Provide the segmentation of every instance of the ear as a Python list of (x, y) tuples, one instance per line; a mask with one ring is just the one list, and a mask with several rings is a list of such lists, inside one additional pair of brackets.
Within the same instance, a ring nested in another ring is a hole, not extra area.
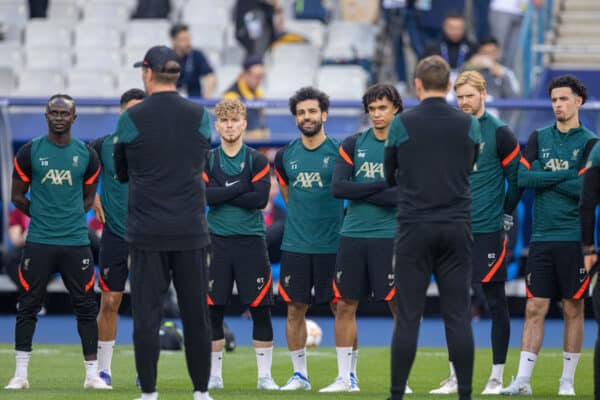
[(243, 119), (242, 124), (242, 130), (245, 131), (247, 127), (247, 119)]
[(328, 112), (322, 112), (322, 116), (321, 118), (323, 122), (327, 121), (328, 116)]
[(577, 107), (578, 105), (578, 107), (582, 106), (583, 100), (583, 98), (581, 96), (577, 95), (575, 97), (575, 103)]

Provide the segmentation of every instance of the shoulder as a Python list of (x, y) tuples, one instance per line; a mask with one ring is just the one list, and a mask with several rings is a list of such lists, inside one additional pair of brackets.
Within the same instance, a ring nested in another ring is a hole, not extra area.
[(596, 142), (592, 149), (588, 158), (588, 164), (587, 162), (586, 168), (595, 167), (600, 167), (600, 142)]
[(598, 136), (592, 131), (586, 127), (582, 125), (583, 131), (587, 139), (598, 139)]
[(337, 151), (340, 145), (340, 141), (337, 139), (330, 136), (327, 136), (326, 141), (327, 146), (330, 148), (334, 148), (337, 153)]
[(547, 126), (535, 129), (533, 133), (539, 138), (549, 135), (552, 133), (552, 130), (554, 126), (553, 124)]
[(503, 121), (493, 115), (492, 115), (488, 113), (486, 119), (491, 126), (495, 129), (497, 129), (503, 127), (507, 127), (507, 124)]
[(366, 131), (356, 133), (347, 137), (342, 141), (341, 146), (346, 149), (353, 149), (358, 141), (365, 136), (365, 135), (368, 131), (369, 130), (364, 130)]

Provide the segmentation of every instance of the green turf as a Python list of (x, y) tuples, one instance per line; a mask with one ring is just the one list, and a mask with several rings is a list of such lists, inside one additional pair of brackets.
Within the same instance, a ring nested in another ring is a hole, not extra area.
[[(309, 370), (313, 386), (313, 392), (269, 393), (256, 391), (256, 368), (253, 350), (249, 348), (238, 348), (232, 353), (226, 353), (224, 361), (224, 380), (226, 389), (210, 392), (214, 400), (253, 399), (273, 398), (282, 399), (317, 398), (342, 399), (386, 399), (389, 386), (389, 350), (385, 348), (364, 348), (360, 350), (359, 371), (361, 393), (344, 394), (317, 394), (317, 390), (333, 381), (336, 371), (335, 349), (331, 348), (321, 348), (309, 351)], [(134, 399), (139, 393), (133, 384), (135, 375), (132, 349), (128, 346), (117, 346), (113, 361), (113, 384), (115, 388), (112, 392), (83, 391), (83, 366), (79, 346), (36, 345), (30, 365), (30, 390), (16, 392), (0, 391), (0, 399), (33, 399), (37, 400), (56, 399)], [(450, 399), (456, 396), (430, 396), (424, 395), (447, 376), (447, 357), (445, 349), (429, 349), (419, 350), (409, 383), (415, 392), (405, 399)], [(191, 385), (185, 368), (183, 353), (163, 353), (160, 360), (158, 386), (161, 400), (191, 399)], [(535, 368), (533, 379), (534, 399), (557, 399), (558, 381), (562, 367), (562, 353), (558, 349), (542, 350)], [(581, 357), (576, 378), (577, 399), (592, 399), (592, 351), (585, 351)], [(488, 349), (479, 349), (476, 354), (474, 393), (480, 393), (488, 377), (491, 354)], [(291, 364), (287, 351), (278, 347), (274, 353), (273, 374), (278, 384), (284, 384), (291, 374)], [(14, 357), (11, 345), (0, 345), (0, 383), (8, 382), (14, 370)], [(505, 384), (515, 374), (518, 362), (518, 351), (511, 350), (505, 373)], [(490, 399), (492, 396), (474, 396), (475, 399)]]

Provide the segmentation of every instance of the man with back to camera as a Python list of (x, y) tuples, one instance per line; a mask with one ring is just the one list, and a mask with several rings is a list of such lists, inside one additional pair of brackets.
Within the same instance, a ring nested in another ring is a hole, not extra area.
[(579, 109), (587, 100), (587, 88), (573, 75), (555, 77), (550, 83), (548, 90), (556, 120), (553, 125), (535, 130), (530, 136), (519, 167), (518, 182), (520, 187), (534, 189), (532, 232), (526, 269), (526, 285), (527, 299), (522, 337), (520, 359), (517, 377), (508, 387), (502, 389), (501, 394), (516, 395), (532, 395), (530, 381), (533, 370), (544, 337), (544, 321), (552, 299), (562, 299), (564, 326), (563, 370), (557, 394), (575, 396), (574, 377), (582, 346), (584, 323), (584, 297), (590, 281), (585, 268), (581, 250), (578, 206), (587, 157), (597, 139), (596, 135), (581, 124), (579, 118)]
[[(584, 266), (587, 272), (591, 277), (590, 287), (592, 291), (593, 308), (596, 321), (600, 326), (600, 287), (597, 282), (598, 280), (598, 273), (597, 262), (598, 258), (596, 248), (595, 228), (597, 223), (595, 213), (596, 207), (600, 202), (600, 144), (595, 144), (589, 156), (585, 167), (586, 171), (584, 177), (579, 207), (580, 217), (580, 226), (582, 241), (582, 251), (584, 259)], [(600, 336), (596, 336), (594, 355), (594, 400), (600, 400)]]
[[(90, 145), (97, 153), (102, 166), (100, 194), (96, 194), (93, 205), (93, 209), (99, 222), (103, 224), (99, 255), (99, 284), (102, 291), (101, 297), (100, 310), (98, 314), (98, 363), (99, 375), (109, 386), (112, 382), (111, 365), (116, 336), (118, 311), (121, 303), (129, 270), (127, 263), (128, 255), (128, 246), (125, 240), (125, 224), (127, 216), (128, 185), (121, 183), (117, 180), (113, 158), (114, 141), (117, 136), (113, 133), (94, 140)], [(122, 94), (120, 101), (120, 113), (141, 102), (146, 96), (145, 92), (140, 89), (131, 89)]]
[(265, 224), (261, 209), (267, 204), (270, 188), (270, 169), (267, 157), (243, 143), (243, 136), (246, 125), (246, 108), (238, 99), (224, 99), (215, 106), (215, 126), (221, 138), (221, 145), (210, 151), (203, 177), (205, 181), (207, 202), (210, 207), (207, 217), (211, 241), (212, 259), (209, 271), (209, 288), (208, 297), (212, 330), (212, 355), (209, 388), (220, 389), (224, 387), (222, 376), (222, 362), (225, 339), (223, 328), (225, 306), (229, 303), (234, 281), (242, 303), (249, 307), (253, 322), (252, 336), (258, 367), (258, 389), (279, 390), (271, 375), (273, 347), (273, 332), (270, 309), (273, 303), (272, 280), (271, 271), (265, 238)]
[(189, 29), (188, 25), (182, 24), (175, 24), (170, 30), (170, 35), (173, 49), (177, 55), (181, 70), (180, 77), (177, 83), (177, 88), (184, 90), (187, 96), (194, 97), (212, 98), (215, 94), (216, 84), (216, 76), (209, 62), (203, 52), (200, 50), (192, 48)]
[(142, 391), (142, 400), (157, 399), (156, 381), (159, 350), (159, 331), (164, 297), (172, 279), (177, 293), (183, 326), (186, 360), (194, 391), (193, 400), (210, 400), (207, 389), (210, 369), (210, 330), (207, 301), (207, 269), (209, 260), (208, 249), (209, 242), (205, 212), (205, 188), (202, 175), (211, 137), (209, 116), (203, 106), (183, 98), (175, 91), (180, 72), (180, 66), (174, 51), (164, 46), (155, 46), (148, 50), (143, 60), (133, 66), (142, 68), (142, 79), (148, 96), (144, 101), (121, 114), (117, 128), (114, 152), (115, 169), (120, 182), (129, 182), (128, 212), (125, 239), (129, 243), (131, 294), (134, 328), (133, 334), (136, 365)]
[[(100, 166), (96, 152), (71, 135), (71, 127), (76, 118), (75, 102), (69, 95), (55, 94), (48, 100), (45, 114), (48, 125), (48, 134), (34, 139), (20, 148), (14, 159), (14, 169), (12, 181), (12, 201), (16, 207), (31, 219), (21, 262), (18, 271), (20, 283), (15, 332), (16, 370), (6, 389), (29, 389), (28, 366), (32, 349), (32, 341), (39, 311), (46, 293), (46, 286), (52, 274), (58, 271), (69, 293), (77, 320), (77, 328), (81, 341), (84, 357), (85, 375), (84, 388), (99, 389), (113, 389), (99, 377), (97, 356), (98, 329), (96, 320), (97, 305), (93, 289), (95, 277), (95, 271), (85, 214), (91, 207), (95, 196)], [(25, 197), (29, 190), (30, 198)]]
[[(505, 292), (506, 272), (506, 233), (513, 225), (512, 215), (516, 208), (520, 199), (521, 193), (517, 183), (517, 174), (520, 156), (520, 148), (518, 140), (507, 125), (487, 112), (485, 106), (486, 92), (486, 82), (481, 74), (475, 71), (467, 71), (460, 74), (454, 84), (454, 88), (459, 108), (466, 113), (478, 118), (482, 136), (479, 158), (471, 173), (471, 189), (472, 199), (471, 222), (474, 236), (472, 285), (481, 285), (484, 294), (489, 307), (492, 321), (491, 338), (493, 359), (492, 372), (482, 394), (487, 395), (498, 394), (502, 388), (503, 376), (510, 336), (510, 319)], [(434, 394), (449, 394), (457, 392), (457, 383), (453, 364), (450, 360), (450, 377), (442, 382), (441, 387), (430, 392)]]
[(325, 135), (323, 124), (327, 119), (329, 99), (326, 94), (312, 87), (305, 87), (298, 90), (289, 100), (290, 110), (301, 133), (300, 137), (278, 151), (275, 158), (275, 168), (282, 196), (289, 208), (285, 224), (282, 247), (279, 294), (287, 304), (286, 336), (294, 370), (293, 375), (281, 389), (285, 391), (300, 390), (310, 390), (311, 386), (307, 371), (306, 352), (306, 327), (305, 316), (311, 302), (311, 290), (314, 286), (314, 304), (330, 303), (334, 310), (332, 282), (334, 275), (336, 254), (343, 215), (343, 201), (334, 198), (331, 192), (331, 185), (334, 166), (338, 155), (339, 141)]
[(393, 263), (395, 276), (397, 315), (392, 343), (392, 373), (391, 400), (402, 399), (410, 370), (415, 357), (420, 321), (424, 311), (426, 292), (430, 282), (431, 273), (435, 275), (440, 294), (440, 304), (445, 323), (449, 354), (455, 365), (460, 400), (471, 400), (474, 347), (470, 319), (470, 286), (472, 267), (471, 255), (472, 237), (470, 224), (471, 198), (469, 177), (478, 156), (481, 134), (477, 119), (452, 107), (444, 99), (450, 89), (450, 66), (439, 56), (430, 56), (420, 61), (416, 67), (415, 89), (421, 104), (396, 116), (391, 124), (386, 142), (384, 172), (388, 184), (397, 185), (398, 223)]
[[(393, 238), (396, 232), (395, 187), (389, 187), (385, 181), (383, 168), (384, 146), (390, 124), (396, 114), (402, 111), (402, 99), (393, 85), (377, 84), (369, 88), (363, 96), (363, 108), (371, 120), (373, 127), (345, 139), (340, 146), (333, 177), (332, 190), (335, 197), (349, 200), (341, 231), (340, 242), (336, 262), (336, 272), (333, 282), (334, 295), (337, 301), (335, 320), (336, 349), (338, 362), (338, 376), (332, 384), (320, 390), (320, 392), (336, 392), (359, 391), (356, 370), (358, 356), (357, 343), (356, 312), (360, 301), (367, 300), (373, 295), (374, 301), (386, 301), (395, 317), (396, 313), (394, 279), (392, 268)], [(407, 393), (411, 392), (407, 385)]]

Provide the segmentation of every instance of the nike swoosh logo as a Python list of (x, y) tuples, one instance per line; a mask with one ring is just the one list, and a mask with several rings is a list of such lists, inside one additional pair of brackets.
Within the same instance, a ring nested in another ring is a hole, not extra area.
[(81, 269), (83, 270), (87, 270), (89, 267), (89, 265), (85, 265), (87, 266), (83, 266)]
[(230, 182), (226, 181), (225, 184), (226, 187), (229, 187), (239, 182), (239, 180), (235, 180), (237, 181)]

